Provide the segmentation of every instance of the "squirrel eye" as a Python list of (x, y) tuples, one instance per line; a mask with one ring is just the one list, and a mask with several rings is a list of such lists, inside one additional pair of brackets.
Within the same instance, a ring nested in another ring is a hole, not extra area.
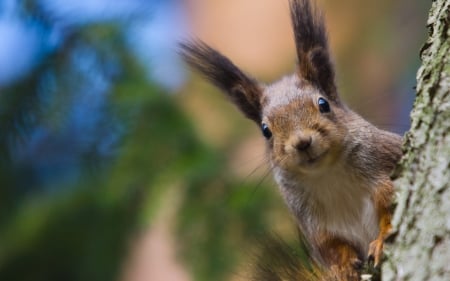
[(262, 123), (261, 128), (263, 134), (266, 139), (270, 139), (272, 137), (272, 133), (268, 126), (266, 125), (268, 124)]
[(322, 113), (326, 113), (330, 112), (330, 107), (329, 103), (323, 98), (321, 96), (318, 100), (319, 111)]

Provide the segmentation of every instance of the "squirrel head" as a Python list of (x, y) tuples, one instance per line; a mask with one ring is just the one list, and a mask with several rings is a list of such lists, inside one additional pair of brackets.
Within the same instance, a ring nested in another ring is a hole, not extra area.
[(332, 163), (343, 149), (346, 134), (345, 117), (349, 112), (339, 98), (335, 83), (334, 70), (329, 54), (326, 32), (323, 17), (317, 9), (307, 0), (290, 0), (291, 19), (294, 32), (298, 62), (296, 72), (270, 85), (265, 85), (257, 81), (243, 72), (226, 57), (201, 41), (193, 41), (180, 44), (180, 53), (187, 63), (202, 74), (215, 85), (224, 91), (230, 99), (246, 117), (257, 123), (268, 143), (268, 152), (273, 164), (289, 171), (308, 172), (313, 172)]
[(272, 163), (288, 171), (304, 173), (318, 172), (336, 160), (344, 149), (347, 130), (344, 120), (348, 110), (334, 97), (327, 95), (324, 91), (294, 74), (264, 88), (261, 95), (261, 119), (260, 124), (263, 136), (267, 139), (268, 150)]

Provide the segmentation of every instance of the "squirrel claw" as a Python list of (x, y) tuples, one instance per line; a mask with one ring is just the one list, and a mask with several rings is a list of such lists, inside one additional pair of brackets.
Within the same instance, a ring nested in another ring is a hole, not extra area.
[(358, 271), (362, 269), (364, 265), (364, 263), (359, 259), (354, 259), (351, 263), (353, 268), (356, 270), (358, 270)]
[(368, 259), (369, 263), (372, 263), (373, 262), (374, 267), (375, 267), (379, 266), (381, 259), (383, 255), (383, 247), (384, 243), (383, 239), (378, 238), (370, 243), (369, 248)]

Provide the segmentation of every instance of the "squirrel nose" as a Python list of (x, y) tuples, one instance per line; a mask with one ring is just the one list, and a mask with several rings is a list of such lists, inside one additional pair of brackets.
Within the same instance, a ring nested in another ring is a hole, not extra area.
[(295, 146), (296, 149), (300, 151), (305, 151), (311, 144), (312, 140), (311, 136), (303, 136), (299, 138)]

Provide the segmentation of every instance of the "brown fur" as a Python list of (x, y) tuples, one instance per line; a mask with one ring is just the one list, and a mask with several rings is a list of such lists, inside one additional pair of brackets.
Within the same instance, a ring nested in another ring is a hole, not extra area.
[(180, 44), (180, 53), (184, 60), (201, 73), (216, 86), (226, 92), (233, 103), (236, 104), (246, 117), (258, 123), (261, 123), (261, 107), (260, 100), (262, 89), (258, 82), (245, 74), (240, 70), (227, 58), (201, 41), (193, 41), (195, 42), (184, 43)]
[(291, 18), (294, 31), (294, 36), (296, 45), (298, 61), (298, 73), (300, 77), (320, 88), (329, 95), (330, 99), (337, 100), (337, 94), (334, 79), (334, 70), (329, 55), (326, 31), (322, 14), (318, 10), (316, 7), (312, 7), (310, 1), (305, 1), (290, 1)]
[[(334, 80), (334, 71), (329, 54), (323, 18), (308, 0), (290, 0), (290, 6), (298, 59), (298, 69), (296, 73), (265, 87), (245, 74), (223, 55), (201, 42), (186, 43), (181, 45), (181, 54), (188, 63), (203, 74), (230, 97), (232, 102), (249, 118), (269, 129), (272, 135), (267, 141), (267, 154), (280, 190), (301, 231), (310, 245), (312, 258), (328, 269), (323, 275), (323, 280), (358, 280), (359, 268), (355, 266), (365, 261), (369, 254), (378, 265), (382, 254), (383, 242), (390, 230), (391, 213), (390, 208), (393, 192), (390, 174), (401, 155), (401, 140), (400, 136), (378, 129), (349, 109), (340, 101)], [(329, 112), (319, 105), (319, 100), (329, 102)], [(298, 280), (294, 278), (285, 280)]]

